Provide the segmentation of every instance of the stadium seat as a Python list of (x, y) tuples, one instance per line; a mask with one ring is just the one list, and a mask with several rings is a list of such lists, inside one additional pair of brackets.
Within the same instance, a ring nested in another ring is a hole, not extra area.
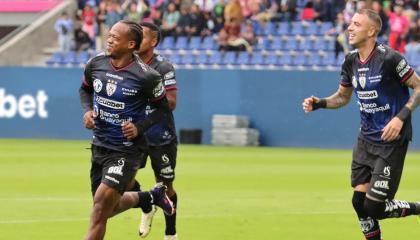
[(298, 48), (298, 43), (296, 39), (292, 37), (290, 38), (289, 38), (283, 47), (283, 49), (288, 50), (297, 50)]
[(307, 59), (304, 53), (305, 52), (298, 52), (296, 56), (292, 58), (292, 65), (301, 66), (307, 65)]
[(208, 56), (206, 52), (205, 51), (201, 51), (195, 59), (195, 64), (207, 64), (208, 62)]
[(250, 60), (250, 65), (262, 65), (264, 61), (264, 57), (262, 53), (260, 52), (254, 52), (252, 55), (251, 59)]
[(309, 22), (305, 23), (306, 25), (304, 29), (304, 34), (307, 35), (314, 35), (318, 34), (318, 25), (314, 22)]
[(333, 26), (332, 22), (322, 22), (318, 33), (320, 34), (318, 35), (325, 35), (329, 30), (333, 28)]
[(291, 33), (293, 35), (303, 35), (304, 31), (303, 25), (302, 22), (292, 22), (292, 26)]
[(178, 65), (182, 64), (182, 59), (181, 55), (180, 55), (177, 53), (173, 53), (167, 57), (169, 58), (169, 59), (171, 63)]
[(264, 35), (276, 35), (277, 29), (277, 27), (275, 23), (273, 22), (268, 22), (264, 28)]
[(336, 63), (335, 53), (331, 52), (327, 52), (323, 57), (321, 63), (321, 65), (326, 66), (334, 66)]
[(313, 43), (311, 39), (310, 38), (307, 38), (303, 39), (301, 42), (300, 40), (299, 49), (302, 50), (312, 50), (313, 48)]
[(162, 45), (162, 50), (173, 49), (175, 49), (175, 44), (174, 37), (168, 36), (166, 37), (165, 37), (161, 45)]
[(276, 32), (277, 34), (275, 35), (288, 35), (289, 33), (289, 23), (287, 22), (280, 22)]
[(307, 65), (310, 66), (320, 66), (321, 64), (321, 59), (320, 55), (316, 52), (312, 52), (307, 58)]
[(194, 55), (190, 52), (186, 53), (184, 56), (183, 54), (182, 60), (182, 64), (195, 64), (195, 60)]
[(221, 64), (222, 58), (222, 54), (220, 52), (216, 51), (209, 57), (208, 62), (208, 64), (213, 65), (217, 65)]
[(271, 43), (269, 47), (270, 50), (279, 50), (283, 49), (283, 39), (280, 37), (275, 37)]
[(238, 65), (248, 65), (250, 61), (250, 54), (247, 52), (240, 52), (237, 58), (236, 63)]
[(201, 45), (201, 49), (208, 50), (216, 50), (218, 47), (217, 43), (215, 41), (212, 36), (209, 36), (205, 37)]
[(79, 59), (77, 61), (82, 64), (84, 64), (89, 60), (90, 56), (88, 52), (86, 51), (82, 51), (78, 54), (77, 58)]
[(286, 53), (283, 53), (281, 57), (279, 59), (279, 65), (292, 65), (292, 58), (289, 52), (284, 52)]
[(223, 57), (221, 63), (224, 65), (232, 65), (236, 63), (236, 52), (226, 52)]
[(62, 53), (60, 52), (56, 52), (52, 54), (52, 55), (46, 62), (47, 65), (64, 64), (64, 57)]
[(181, 36), (179, 37), (178, 37), (176, 42), (175, 45), (175, 49), (187, 49), (188, 43), (188, 38), (185, 36)]
[(255, 50), (259, 50), (258, 51), (267, 49), (269, 46), (269, 39), (267, 37), (263, 36), (259, 36), (258, 39), (257, 45), (255, 46)]
[(69, 52), (65, 55), (65, 57), (64, 62), (68, 64), (71, 64), (75, 65), (79, 64), (77, 57), (77, 55), (75, 51), (71, 51)]
[(278, 57), (274, 52), (270, 52), (265, 58), (263, 62), (264, 65), (277, 65), (279, 64)]
[(188, 49), (192, 50), (196, 50), (200, 49), (201, 41), (201, 37), (197, 36), (195, 36), (191, 38), (189, 43), (188, 45)]

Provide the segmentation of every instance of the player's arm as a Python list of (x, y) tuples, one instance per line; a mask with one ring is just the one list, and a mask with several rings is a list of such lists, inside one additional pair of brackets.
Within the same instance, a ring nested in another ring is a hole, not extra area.
[(175, 89), (173, 90), (167, 90), (166, 97), (168, 102), (168, 106), (171, 111), (174, 111), (176, 107), (177, 99), (177, 90)]
[(93, 86), (91, 72), (91, 65), (89, 61), (85, 68), (84, 77), (83, 81), (79, 89), (79, 95), (81, 104), (84, 114), (83, 118), (84, 126), (89, 129), (94, 129), (95, 127), (94, 119), (96, 115), (93, 110)]
[(305, 99), (304, 100), (302, 104), (303, 105), (303, 109), (306, 113), (309, 112), (322, 108), (334, 109), (342, 107), (346, 105), (350, 102), (353, 90), (353, 88), (340, 85), (337, 91), (332, 95), (326, 98), (321, 99), (317, 97), (313, 96), (310, 97)]
[(416, 110), (416, 109), (420, 104), (420, 79), (416, 72), (414, 72), (412, 76), (407, 80), (405, 84), (409, 87), (413, 89), (413, 90), (412, 94), (407, 103), (405, 106), (412, 112)]
[(169, 107), (171, 111), (175, 110), (177, 101), (177, 92), (176, 77), (175, 70), (173, 66), (173, 65), (168, 62), (163, 62), (160, 66), (160, 71), (158, 71), (162, 74), (163, 78), (163, 82), (166, 92), (166, 97), (168, 101)]

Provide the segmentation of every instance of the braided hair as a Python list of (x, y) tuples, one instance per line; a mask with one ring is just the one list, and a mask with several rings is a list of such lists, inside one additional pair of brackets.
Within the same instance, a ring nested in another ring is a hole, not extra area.
[(129, 31), (132, 38), (135, 42), (135, 49), (138, 49), (143, 39), (143, 30), (141, 26), (137, 23), (132, 21), (126, 20), (122, 20), (118, 22), (125, 24), (129, 27)]
[(147, 28), (152, 32), (157, 35), (156, 36), (157, 41), (154, 47), (158, 46), (159, 42), (160, 44), (161, 38), (161, 32), (160, 28), (156, 25), (152, 23), (148, 22), (143, 22), (139, 24), (141, 25), (139, 26)]

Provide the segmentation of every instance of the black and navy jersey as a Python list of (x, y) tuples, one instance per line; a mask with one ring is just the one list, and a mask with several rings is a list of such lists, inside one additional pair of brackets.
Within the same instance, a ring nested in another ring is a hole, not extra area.
[[(150, 127), (146, 132), (145, 135), (148, 145), (153, 146), (160, 146), (168, 144), (172, 141), (177, 139), (173, 113), (169, 112), (164, 118), (164, 119)], [(155, 54), (152, 58), (147, 64), (161, 74), (164, 87), (166, 91), (170, 91), (177, 90), (176, 80), (175, 75), (175, 70), (172, 64), (166, 59), (159, 55)], [(146, 116), (151, 112), (155, 110), (149, 104), (145, 113)]]
[(381, 44), (377, 44), (365, 62), (360, 61), (357, 50), (349, 53), (346, 57), (342, 66), (341, 79), (340, 84), (345, 87), (353, 87), (360, 109), (361, 123), (360, 136), (370, 142), (384, 144), (395, 144), (401, 141), (407, 140), (411, 140), (412, 133), (411, 124), (411, 118), (406, 120), (400, 134), (400, 139), (390, 143), (386, 143), (381, 140), (382, 130), (391, 119), (396, 116), (405, 105), (410, 97), (408, 88), (404, 83), (415, 72), (401, 54), (387, 46)]
[(123, 135), (121, 126), (124, 121), (129, 121), (135, 123), (141, 120), (142, 112), (144, 112), (150, 100), (151, 101), (157, 101), (165, 97), (165, 89), (162, 82), (160, 74), (147, 65), (143, 63), (135, 56), (130, 64), (123, 68), (117, 69), (112, 65), (110, 57), (104, 54), (100, 54), (88, 62), (85, 68), (85, 78), (82, 84), (82, 88), (93, 91), (93, 109), (96, 114), (95, 123), (96, 127), (93, 131), (93, 144), (118, 151), (129, 152), (134, 152), (138, 150), (141, 138), (137, 138), (129, 142)]

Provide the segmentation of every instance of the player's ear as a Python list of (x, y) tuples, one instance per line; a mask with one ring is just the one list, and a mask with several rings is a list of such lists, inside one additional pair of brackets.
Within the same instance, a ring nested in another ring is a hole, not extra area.
[(376, 26), (373, 26), (373, 25), (369, 28), (368, 32), (368, 36), (370, 37), (374, 37), (376, 34), (377, 30)]
[(134, 50), (135, 49), (135, 45), (136, 45), (135, 41), (128, 41), (128, 47), (129, 49), (133, 49)]

